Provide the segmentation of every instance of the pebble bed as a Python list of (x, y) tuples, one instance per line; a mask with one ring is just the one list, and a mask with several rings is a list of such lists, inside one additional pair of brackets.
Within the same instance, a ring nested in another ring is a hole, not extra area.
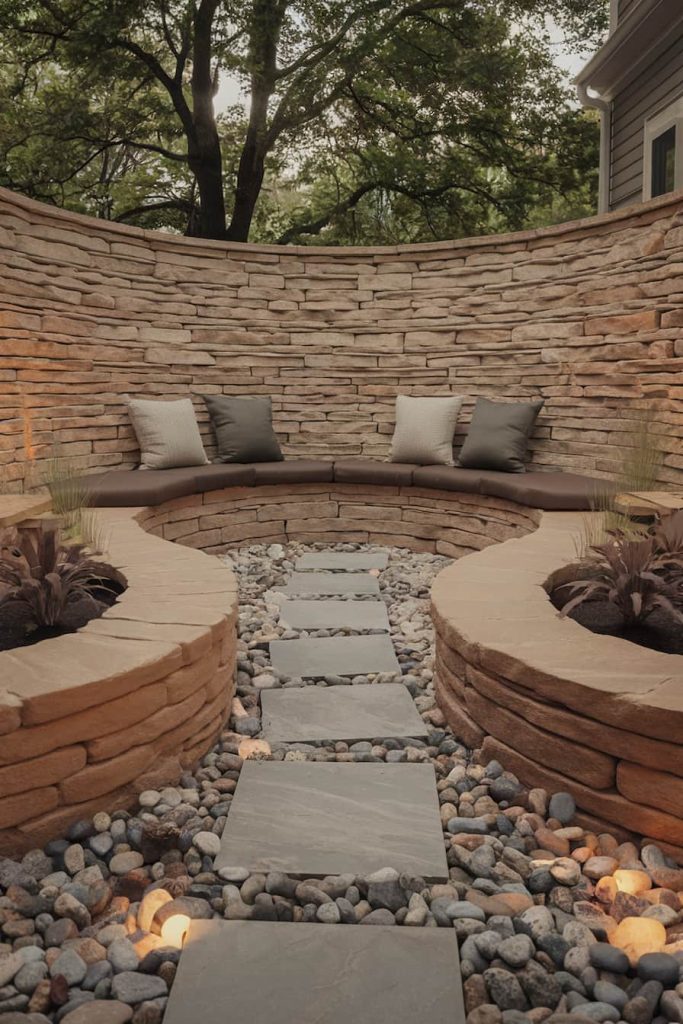
[[(240, 579), (241, 606), (237, 690), (231, 721), (212, 751), (174, 787), (141, 793), (137, 812), (99, 813), (74, 825), (66, 836), (24, 856), (20, 863), (0, 857), (0, 1024), (126, 1024), (160, 1024), (181, 952), (161, 938), (163, 923), (175, 914), (204, 918), (454, 928), (459, 940), (468, 1024), (539, 1024), (544, 1021), (651, 1023), (683, 1022), (683, 871), (652, 845), (640, 849), (606, 834), (595, 834), (574, 823), (575, 805), (568, 794), (526, 789), (496, 761), (484, 765), (450, 733), (434, 700), (432, 636), (428, 597), (431, 580), (448, 562), (442, 557), (391, 549), (389, 567), (379, 575), (402, 677), (430, 730), (427, 741), (379, 738), (372, 742), (268, 745), (255, 738), (260, 730), (259, 693), (265, 688), (302, 685), (302, 680), (281, 679), (269, 668), (269, 640), (301, 636), (276, 625), (280, 591), (299, 554), (316, 547), (251, 546), (225, 558)], [(255, 874), (237, 864), (214, 873), (213, 865), (245, 755), (283, 760), (430, 762), (435, 770), (450, 878), (447, 884), (430, 884), (387, 867), (364, 878), (350, 874), (304, 881), (281, 873)], [(662, 952), (630, 955), (606, 940), (633, 917), (647, 919), (666, 937)], [(394, 675), (325, 678), (311, 686), (395, 682)], [(619, 877), (628, 878), (628, 891), (619, 891)], [(336, 550), (360, 550), (358, 545), (337, 545)], [(303, 635), (330, 636), (331, 631), (314, 631)]]

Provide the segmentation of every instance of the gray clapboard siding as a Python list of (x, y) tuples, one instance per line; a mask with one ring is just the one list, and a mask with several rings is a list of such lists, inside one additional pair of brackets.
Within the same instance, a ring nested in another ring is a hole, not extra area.
[(610, 184), (610, 207), (614, 209), (640, 200), (642, 196), (643, 174), (643, 137), (645, 120), (683, 95), (683, 31), (679, 31), (664, 53), (633, 80), (614, 98), (612, 105), (611, 163)]
[(619, 0), (618, 7), (618, 21), (623, 20), (630, 11), (635, 7), (639, 0)]

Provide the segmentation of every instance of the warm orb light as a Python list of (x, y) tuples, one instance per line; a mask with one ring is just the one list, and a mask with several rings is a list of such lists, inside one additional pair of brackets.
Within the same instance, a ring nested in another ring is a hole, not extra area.
[(190, 925), (190, 917), (184, 914), (174, 914), (165, 921), (161, 928), (161, 938), (166, 945), (182, 948), (184, 940)]
[(666, 931), (662, 923), (652, 918), (625, 917), (609, 937), (610, 943), (622, 949), (628, 957), (632, 967), (635, 967), (640, 957), (647, 953), (661, 952), (666, 942)]
[(638, 895), (648, 890), (653, 886), (650, 877), (645, 871), (634, 869), (619, 869), (614, 872), (613, 877), (617, 890), (632, 895)]

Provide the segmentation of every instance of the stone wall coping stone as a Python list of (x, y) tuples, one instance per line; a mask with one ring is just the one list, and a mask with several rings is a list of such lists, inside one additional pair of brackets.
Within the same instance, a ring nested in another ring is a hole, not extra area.
[(209, 254), (235, 252), (282, 256), (327, 256), (342, 257), (402, 255), (410, 256), (470, 249), (497, 248), (508, 243), (532, 243), (584, 231), (594, 233), (604, 224), (611, 229), (621, 221), (627, 226), (635, 216), (641, 221), (650, 212), (658, 215), (669, 207), (676, 208), (683, 199), (683, 189), (649, 201), (607, 213), (550, 226), (514, 232), (432, 242), (370, 247), (360, 246), (315, 246), (244, 243), (192, 238), (161, 231), (154, 231), (98, 219), (45, 204), (4, 188), (0, 188), (0, 200), (41, 219), (70, 223), (91, 233), (113, 236), (117, 242), (124, 237), (134, 243), (138, 240), (171, 251), (191, 251), (199, 255), (203, 249)]

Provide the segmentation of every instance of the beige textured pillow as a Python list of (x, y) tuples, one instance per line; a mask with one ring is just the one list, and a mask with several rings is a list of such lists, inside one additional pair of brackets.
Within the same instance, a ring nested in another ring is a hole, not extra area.
[(390, 461), (427, 465), (454, 465), (453, 442), (456, 423), (463, 400), (462, 396), (434, 397), (415, 397), (399, 395), (396, 401), (396, 424), (392, 442)]
[(202, 465), (208, 462), (201, 439), (191, 399), (161, 401), (127, 398), (128, 408), (131, 421), (139, 443), (141, 469), (166, 469)]

